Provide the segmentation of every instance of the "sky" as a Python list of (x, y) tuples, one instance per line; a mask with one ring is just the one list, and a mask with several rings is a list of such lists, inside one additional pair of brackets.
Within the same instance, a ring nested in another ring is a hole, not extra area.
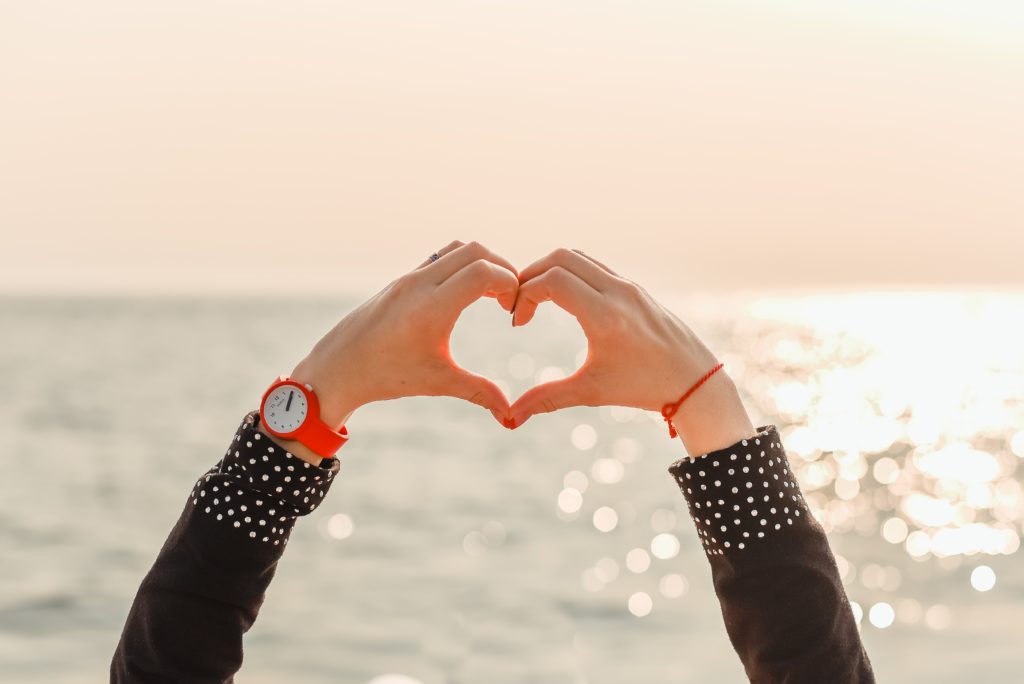
[(1024, 243), (1024, 6), (1016, 0), (802, 0), (426, 2), (419, 0), (268, 2), (94, 0), (89, 2), (0, 1), (0, 293), (225, 294), (334, 294), (377, 289), (453, 239), (479, 240), (522, 267), (559, 245), (584, 249), (641, 284), (680, 290), (898, 287), (1022, 287)]

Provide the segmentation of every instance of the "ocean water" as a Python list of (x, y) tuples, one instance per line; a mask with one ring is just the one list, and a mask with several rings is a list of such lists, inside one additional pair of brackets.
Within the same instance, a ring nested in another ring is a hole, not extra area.
[[(366, 683), (390, 672), (425, 684), (628, 684), (745, 681), (726, 635), (704, 556), (667, 466), (684, 453), (655, 415), (623, 408), (573, 409), (535, 418), (517, 432), (506, 432), (482, 409), (450, 399), (417, 398), (363, 407), (349, 423), (352, 439), (342, 452), (342, 476), (321, 508), (298, 525), (247, 645), (239, 682)], [(880, 682), (1019, 682), (1024, 624), (1024, 570), (1019, 549), (1024, 520), (1024, 294), (1010, 292), (876, 292), (857, 294), (679, 297), (672, 305), (726, 362), (758, 424), (777, 423), (806, 496), (829, 536)], [(0, 569), (0, 683), (72, 684), (102, 682), (134, 592), (180, 511), (195, 477), (217, 460), (242, 417), (277, 373), (286, 372), (355, 301), (0, 299)], [(546, 307), (529, 327), (514, 330), (492, 300), (467, 309), (453, 337), (453, 352), (464, 365), (500, 381), (511, 395), (574, 368), (586, 343), (573, 319)]]

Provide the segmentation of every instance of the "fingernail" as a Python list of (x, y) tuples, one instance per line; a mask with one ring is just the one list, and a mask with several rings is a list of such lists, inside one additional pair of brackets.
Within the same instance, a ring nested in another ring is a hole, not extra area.
[(511, 430), (515, 429), (515, 423), (514, 419), (510, 418), (506, 418), (502, 420), (503, 426), (508, 429)]

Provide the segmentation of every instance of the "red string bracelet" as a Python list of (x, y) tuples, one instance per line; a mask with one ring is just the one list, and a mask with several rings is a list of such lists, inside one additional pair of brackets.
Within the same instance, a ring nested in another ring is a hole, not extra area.
[(670, 438), (677, 438), (677, 432), (671, 420), (673, 416), (677, 413), (682, 403), (686, 400), (699, 388), (717, 372), (724, 367), (724, 363), (719, 363), (688, 389), (678, 401), (666, 404), (662, 409), (662, 414), (668, 426)]

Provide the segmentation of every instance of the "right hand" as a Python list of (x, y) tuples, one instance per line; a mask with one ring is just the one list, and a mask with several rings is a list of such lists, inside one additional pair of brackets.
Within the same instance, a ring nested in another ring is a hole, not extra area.
[[(616, 274), (610, 268), (581, 252), (560, 248), (522, 271), (512, 325), (528, 324), (540, 303), (550, 300), (577, 318), (588, 340), (588, 354), (582, 366), (567, 378), (539, 385), (527, 391), (511, 406), (512, 426), (517, 427), (534, 415), (574, 406), (620, 405), (660, 412), (664, 405), (677, 399), (719, 361), (685, 323), (653, 299), (641, 286)], [(673, 422), (690, 454), (705, 453), (750, 436), (755, 432), (730, 378), (720, 370), (681, 406)]]
[(457, 397), (487, 408), (501, 424), (507, 424), (509, 404), (504, 394), (493, 382), (459, 367), (450, 356), (449, 339), (461, 311), (483, 296), (494, 297), (505, 310), (512, 310), (518, 288), (517, 272), (511, 264), (479, 244), (455, 241), (437, 252), (440, 258), (432, 262), (428, 260), (393, 282), (338, 323), (295, 368), (290, 377), (313, 386), (321, 402), (321, 418), (332, 427), (340, 427), (359, 406), (375, 401), (418, 395)]

